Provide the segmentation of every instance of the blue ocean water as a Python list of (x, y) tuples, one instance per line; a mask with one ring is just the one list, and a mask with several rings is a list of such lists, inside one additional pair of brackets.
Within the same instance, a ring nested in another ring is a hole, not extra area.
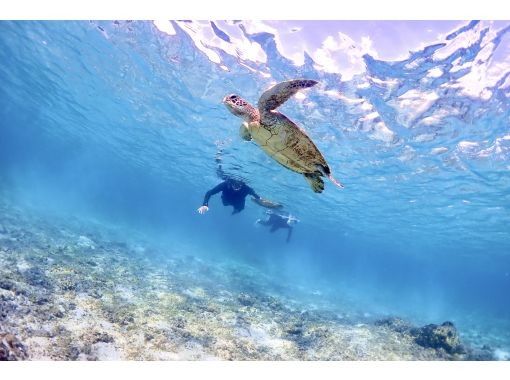
[[(489, 27), (473, 21), (443, 39), (412, 52), (403, 60), (387, 61), (363, 54), (364, 71), (344, 80), (341, 74), (325, 71), (307, 54), (299, 66), (281, 53), (273, 34), (266, 32), (249, 33), (241, 22), (230, 25), (266, 55), (266, 62), (256, 62), (192, 39), (193, 22), (172, 22), (173, 33), (164, 33), (151, 22), (0, 22), (0, 190), (4, 199), (46, 211), (49, 225), (52, 213), (92, 219), (146, 233), (154, 244), (170, 251), (175, 245), (189, 244), (191, 255), (219, 262), (244, 262), (273, 277), (277, 282), (310, 290), (310, 298), (302, 301), (313, 305), (315, 293), (335, 303), (348, 301), (369, 316), (397, 315), (419, 324), (453, 321), (465, 339), (493, 346), (507, 353), (510, 349), (510, 100), (509, 71), (493, 72), (488, 65), (500, 55), (506, 63), (510, 47), (507, 26)], [(294, 78), (317, 79), (320, 84), (282, 106), (281, 111), (302, 126), (322, 151), (336, 178), (346, 185), (342, 190), (327, 181), (323, 194), (313, 194), (303, 177), (278, 165), (254, 144), (243, 141), (238, 135), (239, 121), (220, 103), (225, 94), (238, 93), (255, 105), (260, 94), (274, 83)], [(285, 242), (286, 231), (273, 233), (253, 223), (264, 216), (264, 209), (248, 200), (244, 212), (231, 216), (231, 207), (223, 207), (218, 194), (211, 199), (209, 212), (202, 216), (197, 213), (205, 192), (221, 182), (216, 173), (218, 155), (227, 174), (244, 178), (261, 196), (280, 203), (300, 220), (289, 243)], [(229, 35), (216, 24), (210, 26), (216, 37), (232, 45)], [(490, 76), (497, 77), (490, 86), (481, 83)], [(469, 89), (477, 83), (482, 86), (476, 95)]]

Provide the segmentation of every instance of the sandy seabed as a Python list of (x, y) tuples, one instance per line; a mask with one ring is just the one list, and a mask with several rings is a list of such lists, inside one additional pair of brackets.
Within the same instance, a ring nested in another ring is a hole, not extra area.
[(376, 319), (348, 308), (328, 307), (327, 301), (311, 307), (300, 298), (289, 296), (293, 292), (252, 267), (238, 263), (212, 261), (192, 256), (192, 248), (183, 246), (169, 247), (167, 252), (153, 248), (145, 238), (130, 235), (130, 241), (122, 240), (123, 234), (96, 221), (57, 217), (44, 217), (36, 212), (0, 201), (0, 359), (7, 360), (489, 360), (494, 359), (494, 351), (488, 347), (475, 349), (461, 342), (454, 326), (447, 324), (416, 327), (398, 318)]

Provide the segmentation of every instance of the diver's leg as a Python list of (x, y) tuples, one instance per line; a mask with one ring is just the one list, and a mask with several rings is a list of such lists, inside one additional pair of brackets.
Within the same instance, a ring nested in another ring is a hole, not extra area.
[(288, 232), (286, 242), (288, 243), (290, 240), (292, 233), (293, 228), (292, 227), (288, 227)]

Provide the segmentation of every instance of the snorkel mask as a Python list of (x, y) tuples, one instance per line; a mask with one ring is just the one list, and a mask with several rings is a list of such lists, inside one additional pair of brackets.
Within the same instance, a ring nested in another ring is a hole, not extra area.
[(235, 180), (231, 180), (230, 183), (230, 188), (231, 186), (232, 190), (237, 191), (241, 190), (243, 183), (239, 181)]

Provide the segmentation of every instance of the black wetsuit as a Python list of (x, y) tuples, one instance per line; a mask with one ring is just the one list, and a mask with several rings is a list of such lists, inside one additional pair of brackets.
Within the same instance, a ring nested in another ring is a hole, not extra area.
[(252, 195), (255, 199), (260, 199), (260, 196), (250, 187), (244, 183), (241, 183), (239, 190), (234, 190), (233, 186), (231, 181), (226, 180), (207, 192), (205, 195), (203, 205), (208, 207), (208, 203), (211, 196), (221, 191), (222, 193), (221, 198), (224, 206), (230, 206), (230, 205), (234, 207), (232, 214), (238, 213), (244, 209), (245, 205), (245, 199), (247, 195)]
[(290, 226), (287, 222), (288, 219), (277, 214), (270, 214), (269, 219), (265, 221), (259, 221), (260, 224), (266, 226), (271, 226), (270, 232), (272, 233), (279, 229), (280, 228), (287, 228), (288, 232), (286, 241), (289, 243), (292, 232), (292, 226)]

